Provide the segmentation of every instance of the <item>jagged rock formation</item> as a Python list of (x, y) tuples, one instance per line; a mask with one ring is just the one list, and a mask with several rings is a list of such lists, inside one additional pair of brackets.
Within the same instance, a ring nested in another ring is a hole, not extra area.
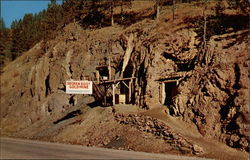
[(249, 100), (248, 70), (249, 68), (247, 42), (243, 37), (247, 35), (249, 31), (241, 31), (236, 33), (227, 34), (220, 36), (213, 36), (209, 42), (207, 52), (204, 58), (205, 62), (204, 66), (197, 66), (193, 71), (187, 81), (183, 80), (180, 84), (180, 90), (181, 94), (176, 98), (176, 104), (179, 108), (180, 114), (185, 120), (190, 121), (196, 124), (201, 134), (211, 137), (215, 137), (233, 147), (245, 149), (247, 152), (249, 145), (248, 129), (249, 119)]
[[(150, 36), (160, 37), (160, 35), (152, 34), (157, 32), (154, 28), (154, 24), (147, 24), (147, 28), (143, 26), (136, 30), (130, 29), (124, 34), (133, 34), (138, 33), (135, 41), (137, 42), (131, 55), (130, 63), (132, 63), (134, 76), (138, 78), (138, 99), (137, 104), (143, 107), (152, 107), (160, 104), (160, 91), (159, 93), (160, 84), (156, 81), (161, 78), (176, 72), (184, 73), (179, 81), (178, 89), (180, 93), (175, 97), (174, 101), (175, 115), (180, 116), (186, 121), (191, 122), (196, 124), (198, 129), (202, 135), (218, 139), (232, 147), (241, 148), (248, 151), (249, 146), (248, 125), (250, 120), (249, 115), (249, 84), (248, 70), (249, 66), (247, 40), (248, 31), (246, 30), (219, 36), (213, 36), (208, 43), (205, 54), (196, 46), (200, 43), (195, 37), (197, 36), (195, 32), (191, 30), (183, 29), (178, 28), (178, 32), (172, 33), (170, 37), (167, 32), (160, 32), (162, 39), (158, 38), (156, 42), (150, 42), (155, 38)], [(149, 26), (153, 27), (148, 31)]]

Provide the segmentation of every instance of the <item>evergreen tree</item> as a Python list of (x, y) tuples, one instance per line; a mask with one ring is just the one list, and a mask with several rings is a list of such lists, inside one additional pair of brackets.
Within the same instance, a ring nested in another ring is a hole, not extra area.
[(40, 23), (41, 25), (41, 31), (43, 34), (43, 36), (42, 36), (44, 40), (47, 40), (51, 38), (54, 38), (55, 34), (55, 33), (60, 23), (61, 25), (61, 21), (63, 21), (62, 17), (62, 10), (61, 5), (56, 4), (56, 2), (55, 0), (51, 0), (51, 2), (48, 6), (48, 9), (42, 14), (42, 18)]
[(1, 70), (4, 65), (6, 61), (9, 61), (10, 57), (11, 38), (11, 34), (10, 29), (6, 28), (3, 18), (0, 18), (0, 68)]
[(17, 20), (13, 21), (11, 25), (12, 35), (12, 42), (13, 44), (11, 48), (12, 58), (12, 60), (16, 59), (18, 55), (19, 57), (21, 50), (21, 42), (22, 44), (21, 35), (22, 31), (21, 30), (21, 22), (22, 22), (21, 20), (17, 21), (15, 21)]
[(1, 16), (0, 21), (0, 31), (5, 30), (3, 29), (7, 29), (6, 28), (3, 18)]
[(67, 0), (63, 2), (62, 7), (63, 13), (64, 23), (67, 24), (76, 20), (76, 19), (79, 20), (83, 18), (83, 13), (86, 12), (85, 8), (84, 8), (87, 2), (88, 1), (79, 0), (81, 1), (77, 0)]

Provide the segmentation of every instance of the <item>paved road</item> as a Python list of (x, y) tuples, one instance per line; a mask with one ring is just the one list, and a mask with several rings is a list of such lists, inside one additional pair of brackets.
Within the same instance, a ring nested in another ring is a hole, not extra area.
[(17, 139), (7, 138), (0, 138), (0, 158), (3, 159), (155, 159), (178, 160), (197, 160), (202, 158), (183, 157), (172, 155), (155, 154), (140, 152), (136, 152), (116, 150), (102, 148), (86, 147), (78, 145), (73, 145), (53, 143), (37, 141)]

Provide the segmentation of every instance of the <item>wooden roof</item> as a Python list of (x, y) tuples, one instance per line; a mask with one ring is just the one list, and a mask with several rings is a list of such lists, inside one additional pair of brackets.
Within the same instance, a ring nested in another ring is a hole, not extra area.
[(174, 72), (172, 73), (171, 73), (163, 77), (161, 77), (155, 81), (161, 81), (172, 80), (176, 80), (187, 75), (187, 72)]

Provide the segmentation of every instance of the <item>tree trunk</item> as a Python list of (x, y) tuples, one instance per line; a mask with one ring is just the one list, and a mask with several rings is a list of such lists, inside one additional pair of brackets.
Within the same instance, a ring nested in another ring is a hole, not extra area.
[(114, 24), (114, 18), (112, 13), (111, 20), (111, 26), (115, 25)]
[(123, 12), (123, 0), (121, 0), (121, 9), (120, 13), (121, 17), (121, 21), (125, 20), (124, 19)]
[(114, 8), (113, 4), (114, 2), (112, 0), (111, 5), (111, 26), (115, 25), (114, 24), (114, 20), (113, 9)]
[(156, 18), (158, 19), (160, 14), (160, 7), (158, 3), (157, 8), (157, 14)]
[(203, 50), (201, 58), (201, 62), (202, 64), (206, 64), (206, 58), (205, 60), (206, 54), (206, 49), (207, 43), (206, 45), (206, 40), (207, 34), (206, 36), (207, 32), (206, 34), (207, 26), (207, 18), (206, 11), (207, 7), (206, 4), (207, 6), (206, 2), (208, 1), (205, 0), (204, 3), (203, 16), (204, 20), (203, 29)]
[(160, 14), (160, 7), (159, 0), (156, 0), (156, 19), (158, 19)]
[(205, 7), (203, 11), (204, 21), (204, 29), (203, 33), (204, 32), (203, 37), (204, 47), (204, 51), (206, 47), (206, 34), (207, 26), (207, 22), (206, 9), (206, 5), (205, 3)]
[(173, 21), (175, 18), (175, 0), (173, 0), (173, 6), (172, 10), (173, 14)]

